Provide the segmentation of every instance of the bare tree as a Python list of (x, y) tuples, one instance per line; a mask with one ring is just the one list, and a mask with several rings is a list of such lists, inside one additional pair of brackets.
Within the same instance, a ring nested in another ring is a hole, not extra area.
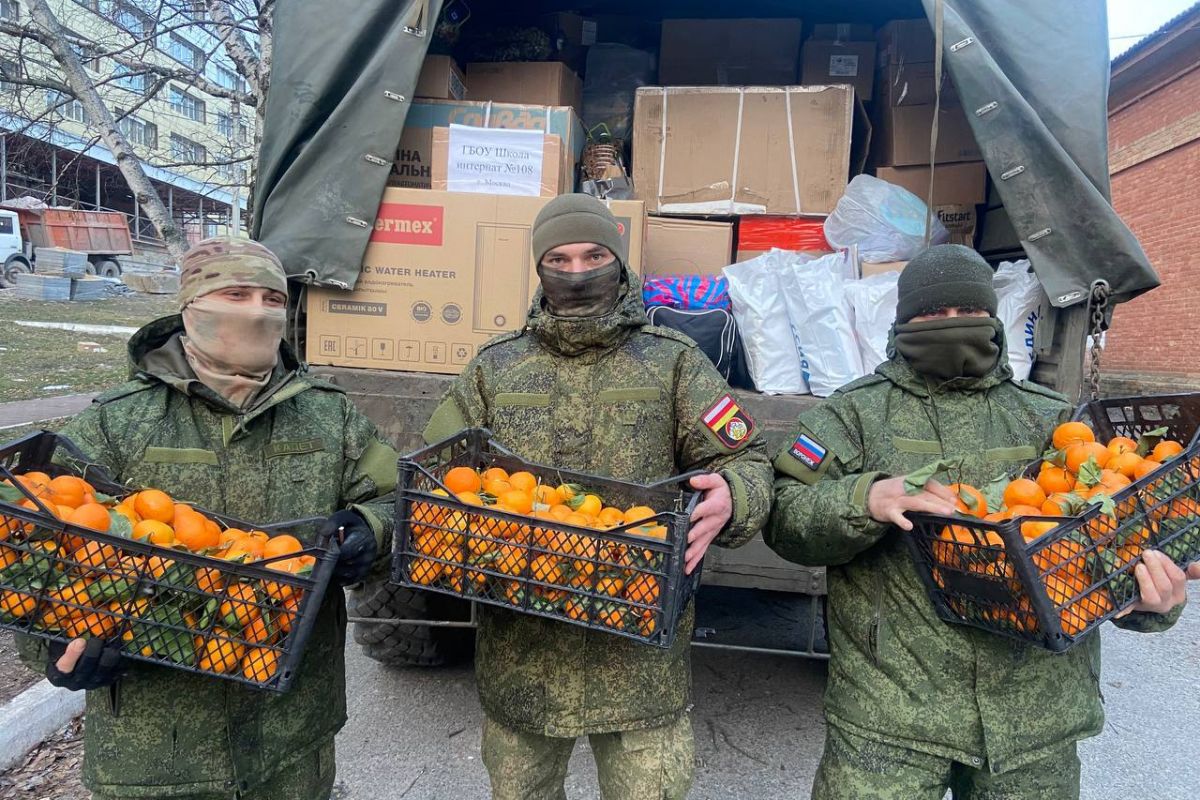
[[(232, 188), (236, 192), (251, 186), (270, 68), (272, 0), (79, 0), (102, 20), (81, 33), (65, 28), (45, 0), (22, 0), (28, 11), (28, 19), (0, 19), (0, 78), (14, 89), (8, 111), (24, 122), (24, 132), (52, 130), (64, 113), (85, 124), (92, 143), (102, 143), (113, 155), (124, 181), (173, 255), (183, 251), (185, 241), (142, 165), (192, 172), (210, 187)], [(187, 136), (171, 134), (167, 148), (145, 136), (139, 110), (154, 118), (178, 119), (187, 125)], [(216, 115), (205, 112), (206, 105), (220, 105)], [(216, 126), (205, 124), (215, 117)]]

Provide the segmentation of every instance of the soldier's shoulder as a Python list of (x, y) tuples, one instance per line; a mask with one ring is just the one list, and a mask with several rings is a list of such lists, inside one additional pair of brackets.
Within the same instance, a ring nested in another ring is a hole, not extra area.
[(335, 395), (346, 396), (346, 390), (336, 385), (328, 377), (311, 374), (306, 372), (301, 378), (307, 383), (309, 388), (315, 390), (323, 395)]
[(891, 383), (886, 377), (877, 373), (873, 373), (852, 381), (836, 390), (825, 402), (834, 402), (844, 399), (856, 399), (874, 394), (879, 388)]
[(688, 348), (698, 348), (697, 343), (691, 338), (681, 332), (667, 327), (646, 324), (639, 329), (640, 333), (648, 335)]
[(1049, 388), (1028, 380), (1010, 381), (1009, 383), (1017, 389), (1021, 393), (1032, 396), (1041, 400), (1060, 404), (1064, 406), (1070, 406), (1070, 401), (1066, 396)]
[(93, 406), (110, 406), (138, 395), (157, 390), (164, 390), (168, 387), (158, 382), (139, 379), (134, 379), (100, 393), (93, 400)]
[(478, 356), (490, 350), (495, 351), (497, 347), (503, 349), (503, 346), (522, 340), (528, 333), (527, 328), (523, 328), (495, 336), (479, 347), (476, 355)]

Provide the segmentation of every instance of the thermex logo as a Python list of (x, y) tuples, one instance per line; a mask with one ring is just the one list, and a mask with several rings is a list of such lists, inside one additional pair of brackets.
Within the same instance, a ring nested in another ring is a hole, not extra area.
[(443, 242), (443, 228), (444, 208), (439, 206), (390, 203), (382, 203), (379, 208), (373, 232), (370, 238), (372, 242), (434, 246), (441, 246)]

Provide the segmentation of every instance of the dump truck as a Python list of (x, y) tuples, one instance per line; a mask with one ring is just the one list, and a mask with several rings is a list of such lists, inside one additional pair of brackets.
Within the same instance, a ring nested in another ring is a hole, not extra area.
[[(990, 262), (1027, 257), (1047, 294), (1033, 337), (1036, 359), (1032, 379), (1076, 399), (1096, 388), (1085, 367), (1089, 338), (1097, 339), (1116, 305), (1156, 286), (1159, 280), (1137, 241), (1110, 206), (1107, 147), (1108, 44), (1103, 0), (1048, 4), (1037, 0), (921, 0), (844, 2), (741, 0), (737, 3), (658, 0), (602, 3), (581, 1), (521, 3), (520, 12), (597, 14), (602, 36), (606, 21), (649, 22), (681, 17), (802, 17), (807, 31), (816, 23), (859, 23), (877, 29), (890, 20), (928, 18), (935, 52), (933, 87), (953, 88), (990, 175), (987, 204), (979, 207), (981, 232), (977, 247)], [(471, 23), (502, 31), (511, 21), (512, 5), (492, 0), (409, 0), (334, 0), (318, 4), (281, 0), (275, 5), (273, 70), (254, 200), (254, 235), (278, 253), (294, 281), (316, 287), (354, 288), (425, 56), (439, 26)], [(824, 572), (781, 561), (758, 539), (735, 551), (710, 550), (697, 601), (696, 645), (823, 656)], [(393, 664), (439, 664), (469, 648), (470, 609), (460, 602), (379, 580), (355, 588), (350, 605), (356, 638), (371, 657)], [(421, 430), (450, 380), (448, 376), (327, 366), (318, 370), (350, 395), (403, 452), (421, 445)], [(820, 399), (737, 393), (775, 447), (801, 411)], [(295, 339), (303, 346), (304, 302), (296, 310)], [(931, 153), (938, 136), (936, 124), (928, 134)]]
[(95, 211), (46, 207), (20, 207), (0, 205), (0, 262), (4, 263), (0, 275), (0, 286), (12, 285), (24, 273), (36, 271), (37, 250), (41, 248), (56, 248), (82, 252), (87, 258), (86, 273), (109, 277), (119, 277), (122, 270), (119, 257), (133, 255), (131, 234), (124, 215), (118, 212)]

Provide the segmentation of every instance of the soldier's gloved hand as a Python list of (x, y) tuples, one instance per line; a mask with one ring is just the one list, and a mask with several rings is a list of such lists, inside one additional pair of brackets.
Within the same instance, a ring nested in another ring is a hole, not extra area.
[(374, 533), (364, 518), (353, 510), (343, 510), (335, 513), (324, 522), (321, 531), (321, 535), (331, 535), (339, 542), (340, 550), (339, 557), (334, 569), (334, 580), (341, 585), (353, 584), (363, 579), (369, 571), (378, 554), (378, 545)]
[(96, 638), (79, 638), (66, 644), (52, 640), (48, 645), (49, 657), (46, 669), (46, 677), (52, 685), (73, 691), (98, 689), (113, 684), (121, 675), (125, 667), (118, 643)]

